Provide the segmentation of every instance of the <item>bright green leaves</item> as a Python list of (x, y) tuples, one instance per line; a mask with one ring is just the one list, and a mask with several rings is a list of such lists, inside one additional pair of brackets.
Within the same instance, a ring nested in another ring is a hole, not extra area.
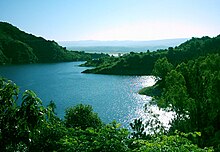
[(114, 152), (121, 152), (128, 151), (129, 149), (127, 143), (129, 139), (128, 137), (128, 133), (127, 129), (119, 128), (119, 124), (117, 124), (114, 120), (112, 123), (105, 125), (102, 127), (98, 129), (90, 128), (83, 130), (76, 128), (71, 128), (67, 129), (69, 130), (67, 135), (60, 139), (59, 144), (59, 150), (57, 151), (93, 151)]
[(173, 65), (170, 63), (168, 61), (166, 57), (159, 59), (155, 62), (153, 72), (152, 72), (155, 77), (156, 75), (157, 79), (164, 79), (168, 72), (169, 72), (173, 69)]
[(0, 77), (0, 104), (1, 104), (0, 108), (1, 110), (6, 107), (10, 107), (10, 106), (14, 105), (18, 97), (19, 90), (17, 86), (10, 80), (6, 80), (6, 79)]
[(45, 114), (46, 110), (42, 105), (42, 101), (38, 98), (34, 92), (30, 90), (26, 90), (23, 95), (23, 101), (21, 105), (20, 112), (20, 113), (22, 117), (26, 122), (27, 123), (26, 125), (31, 129), (32, 129), (36, 126), (43, 122), (45, 119)]
[(187, 111), (188, 110), (186, 105), (188, 104), (188, 98), (187, 89), (185, 85), (186, 85), (185, 80), (182, 74), (181, 73), (174, 70), (171, 70), (167, 75), (165, 79), (165, 84), (166, 88), (162, 96), (162, 98), (166, 101), (167, 105), (167, 106), (171, 106), (172, 110), (178, 113), (176, 114), (185, 114)]
[(123, 128), (119, 128), (119, 124), (118, 124), (114, 121), (111, 123), (106, 125), (102, 128), (99, 131), (98, 135), (97, 142), (99, 142), (98, 149), (94, 151), (105, 151), (112, 152), (110, 151), (119, 152), (128, 151), (128, 147), (127, 143), (129, 139), (128, 138), (128, 134), (129, 134), (128, 130)]
[(21, 106), (18, 106), (16, 103), (18, 96), (19, 91), (17, 86), (12, 82), (8, 80), (1, 78), (0, 81), (0, 99), (1, 104), (0, 109), (0, 138), (1, 142), (0, 147), (3, 151), (9, 149), (13, 151), (17, 151), (19, 148), (28, 149), (28, 145), (32, 144), (33, 134), (36, 129), (45, 121), (45, 117), (46, 109), (42, 106), (42, 102), (36, 95), (33, 91), (26, 91), (23, 95)]
[(19, 128), (17, 121), (18, 123), (17, 113), (18, 115), (19, 110), (16, 105), (16, 103), (19, 91), (18, 87), (11, 81), (3, 78), (0, 78), (0, 142), (0, 149), (3, 149), (4, 151), (4, 147), (10, 145), (10, 147), (17, 143), (17, 139), (19, 131), (18, 126)]
[(183, 136), (179, 135), (172, 135), (168, 136), (164, 135), (161, 135), (161, 136), (153, 138), (151, 139), (153, 140), (140, 140), (136, 141), (136, 144), (141, 145), (141, 146), (135, 149), (134, 150), (134, 151), (145, 152), (188, 152), (192, 151), (197, 152), (213, 152), (213, 149), (211, 148), (206, 148), (202, 149), (200, 148), (196, 145), (192, 144), (192, 142)]

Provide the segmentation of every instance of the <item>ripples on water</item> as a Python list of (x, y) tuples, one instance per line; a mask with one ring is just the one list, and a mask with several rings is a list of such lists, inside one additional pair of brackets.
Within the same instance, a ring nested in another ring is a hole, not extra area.
[[(167, 129), (171, 126), (169, 124), (171, 119), (172, 119), (175, 113), (171, 112), (168, 112), (163, 110), (159, 108), (155, 105), (150, 105), (149, 103), (152, 99), (152, 97), (143, 95), (140, 95), (136, 93), (133, 93), (133, 95), (136, 100), (139, 104), (139, 106), (137, 106), (137, 108), (135, 112), (136, 117), (133, 117), (131, 116), (130, 120), (138, 119), (142, 119), (144, 124), (145, 122), (152, 118), (152, 114), (147, 113), (150, 111), (154, 114), (156, 114), (158, 115), (158, 119), (165, 128), (166, 129)], [(154, 77), (152, 76), (141, 76), (139, 80), (137, 81), (137, 85), (138, 87), (141, 83), (142, 88), (144, 87), (153, 86), (156, 82)]]
[[(135, 119), (141, 117), (145, 118), (146, 114), (144, 111), (144, 105), (148, 103), (151, 99), (151, 97), (139, 95), (138, 92), (142, 87), (151, 86), (156, 82), (152, 76), (118, 76), (108, 75), (86, 74), (82, 74), (81, 71), (85, 70), (85, 67), (77, 67), (82, 62), (68, 62), (70, 63), (46, 64), (18, 65), (8, 66), (0, 66), (0, 75), (8, 78), (14, 81), (20, 88), (21, 92), (27, 89), (33, 90), (42, 100), (44, 105), (47, 105), (51, 100), (55, 101), (57, 107), (56, 111), (59, 117), (63, 118), (65, 113), (65, 109), (80, 103), (92, 105), (95, 112), (97, 112), (101, 119), (106, 123), (112, 122), (114, 119), (125, 127), (129, 128), (129, 123)], [(151, 107), (155, 112), (159, 112), (161, 115), (160, 119), (165, 122), (169, 119), (163, 116), (163, 112), (159, 111), (157, 107)]]

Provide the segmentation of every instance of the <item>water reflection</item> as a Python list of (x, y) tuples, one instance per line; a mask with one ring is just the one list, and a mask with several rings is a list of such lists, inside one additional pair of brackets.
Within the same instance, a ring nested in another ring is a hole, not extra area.
[[(131, 121), (129, 122), (133, 122), (135, 118), (136, 119), (142, 119), (144, 124), (151, 119), (152, 119), (152, 115), (156, 115), (159, 117), (157, 117), (160, 122), (164, 127), (166, 129), (167, 129), (171, 126), (169, 124), (172, 118), (174, 117), (175, 113), (173, 112), (169, 112), (161, 109), (157, 106), (155, 105), (151, 105), (150, 102), (152, 99), (152, 97), (144, 95), (140, 95), (137, 93), (132, 93), (133, 97), (138, 104), (136, 105), (138, 105), (135, 110), (135, 115), (136, 117), (131, 118)], [(143, 76), (139, 78), (138, 83), (137, 81), (138, 86), (145, 87), (153, 86), (156, 82), (156, 81), (155, 77), (151, 76)], [(148, 129), (144, 130), (147, 131), (147, 130)], [(135, 83), (134, 85), (136, 85)]]
[[(63, 118), (65, 114), (65, 109), (80, 103), (84, 104), (88, 104), (92, 106), (94, 110), (101, 118), (106, 123), (111, 123), (114, 119), (125, 127), (129, 128), (129, 123), (133, 120), (141, 117), (145, 118), (147, 114), (144, 110), (144, 105), (149, 104), (151, 97), (140, 95), (137, 92), (144, 87), (151, 86), (156, 82), (153, 76), (118, 76), (108, 75), (86, 74), (80, 73), (87, 68), (76, 66), (82, 63), (70, 62), (69, 63), (49, 64), (18, 65), (6, 66), (0, 66), (0, 75), (8, 78), (14, 81), (20, 88), (21, 92), (28, 89), (33, 90), (43, 102), (46, 107), (52, 99), (56, 103), (57, 107), (56, 112), (60, 118)], [(169, 120), (163, 116), (161, 111), (161, 120), (166, 121)], [(159, 112), (160, 111), (152, 106), (153, 111)]]

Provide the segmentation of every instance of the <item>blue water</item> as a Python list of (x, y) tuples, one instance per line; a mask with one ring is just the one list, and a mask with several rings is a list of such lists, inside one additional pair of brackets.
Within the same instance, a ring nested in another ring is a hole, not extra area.
[(97, 112), (100, 117), (105, 123), (109, 123), (115, 120), (123, 125), (123, 127), (128, 127), (130, 122), (134, 119), (140, 117), (144, 112), (143, 105), (149, 101), (150, 97), (139, 95), (138, 90), (146, 86), (152, 85), (154, 83), (154, 79), (149, 76), (118, 76), (108, 75), (86, 74), (80, 73), (87, 68), (77, 66), (83, 62), (69, 62), (67, 63), (45, 64), (15, 65), (7, 66), (0, 66), (0, 75), (12, 80), (20, 87), (20, 91), (23, 92), (28, 89), (34, 91), (43, 102), (43, 105), (47, 105), (52, 99), (56, 103), (57, 107), (56, 112), (59, 117), (63, 118), (65, 114), (65, 109), (80, 103), (92, 105), (95, 112)]

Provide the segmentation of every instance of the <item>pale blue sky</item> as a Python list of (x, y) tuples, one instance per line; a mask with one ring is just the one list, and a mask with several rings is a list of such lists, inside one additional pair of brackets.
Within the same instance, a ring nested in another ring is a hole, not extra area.
[(159, 39), (182, 38), (199, 37), (207, 35), (212, 37), (220, 34), (220, 0), (0, 0), (0, 21), (5, 21), (10, 23), (29, 33), (46, 38), (47, 39), (59, 41), (84, 40), (152, 40)]

